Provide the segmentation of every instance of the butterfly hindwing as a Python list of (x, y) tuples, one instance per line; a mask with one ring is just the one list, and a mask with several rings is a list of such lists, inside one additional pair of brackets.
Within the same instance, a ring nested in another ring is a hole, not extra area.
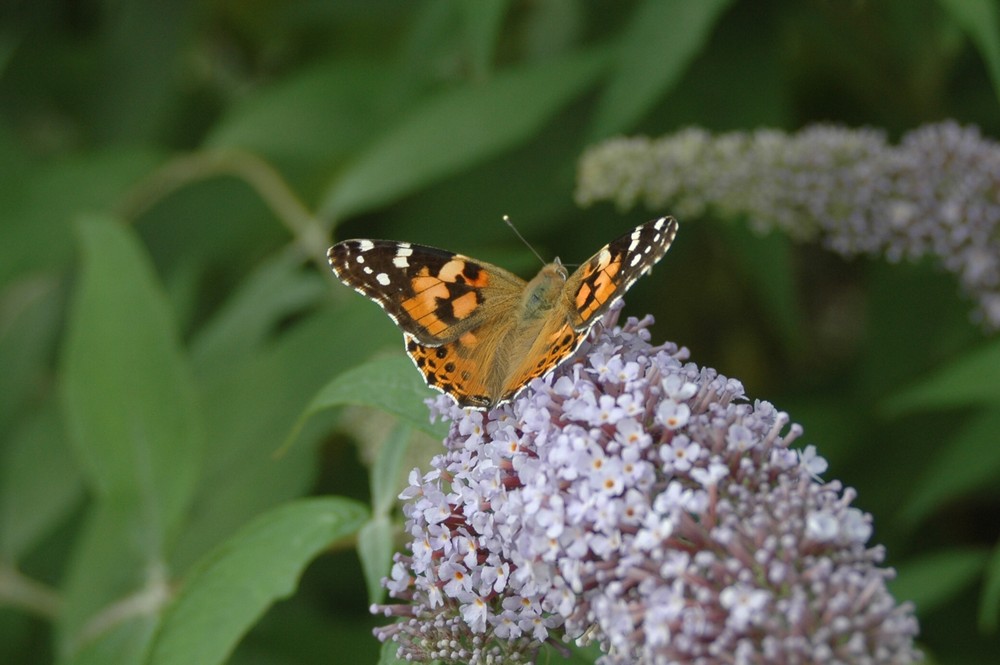
[(403, 335), (407, 352), (429, 386), (451, 396), (460, 406), (478, 408), (489, 407), (493, 400), (492, 391), (486, 382), (488, 378), (482, 367), (482, 360), (468, 344), (468, 338), (473, 332), (464, 334), (457, 339), (435, 347), (423, 345), (409, 334)]
[(534, 379), (545, 376), (574, 354), (587, 336), (586, 332), (581, 332), (574, 329), (565, 315), (562, 320), (553, 318), (548, 321), (521, 360), (506, 379), (498, 403), (510, 401)]

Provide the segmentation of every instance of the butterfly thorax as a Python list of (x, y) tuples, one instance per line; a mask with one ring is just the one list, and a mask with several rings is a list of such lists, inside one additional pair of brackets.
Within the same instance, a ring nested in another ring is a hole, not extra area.
[(543, 267), (541, 271), (526, 285), (520, 306), (519, 318), (522, 323), (528, 323), (547, 316), (550, 310), (559, 303), (566, 284), (567, 276), (567, 270), (557, 258), (554, 262)]

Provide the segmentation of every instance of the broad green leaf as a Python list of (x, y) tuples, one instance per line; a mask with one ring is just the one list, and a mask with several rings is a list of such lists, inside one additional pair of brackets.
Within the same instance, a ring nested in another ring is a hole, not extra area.
[(732, 0), (646, 0), (635, 8), (618, 46), (617, 61), (610, 82), (600, 99), (589, 134), (592, 142), (632, 128), (678, 81), (690, 62), (706, 44), (716, 21), (730, 4)]
[(15, 173), (11, 182), (0, 181), (0, 284), (27, 273), (64, 269), (71, 261), (74, 249), (72, 219), (82, 212), (108, 210), (114, 206), (128, 189), (156, 166), (160, 158), (150, 150), (109, 149), (50, 161), (42, 167), (22, 166), (23, 173)]
[(115, 220), (91, 216), (78, 223), (82, 268), (70, 311), (62, 360), (63, 418), (86, 478), (97, 498), (69, 563), (66, 607), (58, 627), (60, 652), (72, 655), (116, 630), (131, 617), (127, 614), (102, 622), (94, 617), (106, 615), (109, 606), (137, 593), (165, 575), (163, 568), (169, 540), (189, 505), (199, 469), (202, 438), (191, 377), (177, 339), (169, 308), (148, 259), (130, 229)]
[(32, 407), (32, 402), (49, 379), (51, 372), (51, 355), (56, 343), (65, 304), (62, 291), (53, 277), (39, 277), (21, 280), (8, 286), (0, 296), (0, 369), (0, 433), (0, 437), (5, 436), (11, 427), (24, 412)]
[(400, 424), (392, 432), (380, 448), (371, 472), (371, 478), (372, 510), (375, 515), (387, 515), (392, 509), (395, 504), (400, 489), (397, 485), (400, 477), (400, 469), (411, 438), (411, 427), (405, 424)]
[(106, 649), (119, 650), (122, 642), (134, 643), (140, 625), (133, 622), (144, 616), (156, 619), (165, 595), (166, 574), (162, 561), (149, 553), (158, 545), (155, 534), (151, 534), (146, 516), (136, 510), (136, 502), (130, 498), (113, 495), (94, 502), (84, 520), (70, 557), (63, 591), (65, 603), (56, 626), (56, 645), (61, 656), (70, 662), (86, 653), (106, 653)]
[(929, 615), (933, 610), (946, 604), (975, 582), (982, 573), (990, 554), (983, 550), (961, 549), (952, 549), (931, 554), (905, 562), (897, 567), (899, 575), (889, 583), (890, 591), (898, 601), (912, 601), (923, 615)]
[[(398, 649), (398, 645), (390, 639), (382, 644), (379, 661), (376, 665), (409, 665), (410, 661), (397, 658), (396, 653)], [(432, 665), (439, 661), (433, 661)]]
[(14, 431), (5, 447), (0, 448), (0, 559), (16, 563), (76, 509), (82, 500), (84, 493), (83, 480), (67, 442), (59, 413), (50, 402), (38, 412), (25, 419), (21, 427)]
[(219, 308), (210, 322), (201, 329), (192, 346), (191, 355), (199, 373), (211, 371), (211, 367), (236, 362), (257, 352), (281, 321), (314, 303), (328, 290), (328, 284), (313, 271), (305, 272), (301, 269), (301, 258), (290, 252), (284, 252), (260, 265), (240, 283), (234, 294)]
[(70, 656), (60, 660), (60, 665), (142, 665), (146, 658), (151, 639), (158, 625), (159, 619), (157, 615), (137, 614), (118, 624), (95, 640), (87, 642)]
[(471, 68), (474, 80), (485, 80), (491, 69), (497, 42), (500, 35), (504, 19), (510, 4), (509, 0), (480, 0), (476, 2), (463, 2), (458, 5), (463, 14), (463, 25), (466, 38), (466, 43), (471, 55)]
[[(203, 473), (191, 514), (171, 559), (176, 570), (182, 571), (259, 513), (307, 492), (315, 482), (317, 460), (314, 445), (329, 433), (331, 425), (325, 418), (315, 417), (293, 446), (280, 455), (281, 444), (301, 416), (303, 408), (332, 377), (378, 349), (397, 348), (401, 345), (399, 331), (379, 308), (352, 293), (345, 293), (346, 301), (341, 307), (330, 304), (288, 317), (258, 344), (247, 345), (239, 354), (225, 355), (225, 348), (215, 347), (224, 356), (203, 356), (195, 368), (204, 407), (207, 442)], [(201, 347), (200, 338), (196, 337), (192, 347)], [(242, 300), (240, 292), (233, 299)]]
[(226, 661), (227, 665), (333, 665), (357, 663), (366, 664), (377, 662), (380, 644), (371, 633), (372, 622), (366, 608), (359, 601), (355, 617), (341, 610), (348, 610), (344, 603), (338, 603), (334, 616), (324, 610), (328, 605), (321, 600), (316, 604), (316, 595), (303, 588), (302, 598), (294, 597), (271, 607), (266, 614), (240, 642), (231, 657)]
[(987, 488), (995, 487), (1000, 473), (1000, 410), (982, 413), (956, 431), (954, 435), (941, 443), (938, 454), (926, 461), (926, 471), (922, 478), (913, 484), (913, 493), (908, 499), (901, 515), (902, 520), (909, 525), (916, 525), (936, 508), (947, 501)]
[(432, 426), (424, 400), (433, 395), (408, 357), (404, 355), (391, 355), (373, 359), (342, 373), (330, 382), (316, 395), (303, 414), (300, 424), (319, 411), (343, 405), (368, 406), (378, 408), (431, 435), (443, 437), (447, 430), (441, 423)]
[(191, 57), (190, 50), (196, 48), (192, 29), (203, 9), (198, 2), (171, 2), (154, 4), (125, 2), (101, 8), (114, 8), (114, 20), (98, 20), (93, 24), (94, 40), (89, 55), (94, 58), (99, 74), (91, 80), (94, 87), (85, 97), (90, 122), (89, 133), (102, 141), (128, 143), (152, 142), (164, 133), (164, 126), (173, 121), (182, 103), (180, 96), (184, 78), (170, 72), (174, 68), (180, 68), (184, 59)]
[(358, 555), (361, 561), (364, 572), (369, 601), (373, 603), (381, 602), (385, 595), (385, 591), (381, 585), (381, 579), (389, 574), (394, 550), (394, 528), (390, 519), (386, 515), (374, 517), (363, 526), (359, 534), (358, 543)]
[(586, 646), (580, 646), (575, 644), (567, 645), (571, 653), (569, 657), (562, 660), (567, 665), (593, 665), (603, 653), (596, 642), (592, 642)]
[(194, 570), (164, 617), (160, 630), (154, 641), (148, 665), (210, 665), (224, 662), (239, 640), (274, 602), (291, 594), (305, 566), (318, 554), (335, 542), (355, 534), (367, 518), (366, 509), (358, 503), (342, 498), (321, 498), (297, 501), (279, 507), (261, 516), (204, 558)]
[(384, 595), (380, 580), (389, 574), (394, 546), (393, 538), (394, 528), (390, 516), (400, 490), (397, 484), (400, 477), (400, 468), (412, 434), (412, 429), (409, 425), (401, 423), (392, 431), (378, 451), (370, 476), (372, 519), (364, 526), (359, 535), (358, 552), (365, 574), (370, 602), (380, 602)]
[(937, 0), (942, 8), (951, 15), (952, 19), (966, 31), (985, 62), (992, 81), (995, 95), (1000, 99), (1000, 31), (1000, 13), (995, 0)]
[(471, 85), (440, 93), (414, 108), (395, 126), (366, 148), (332, 183), (320, 206), (321, 216), (338, 219), (382, 206), (437, 180), (471, 167), (526, 141), (550, 120), (553, 114), (588, 88), (604, 68), (607, 59), (605, 50), (592, 49), (563, 57), (504, 71), (484, 83)]
[(314, 65), (259, 91), (233, 107), (207, 137), (206, 146), (245, 149), (281, 163), (336, 164), (382, 128), (400, 101), (391, 97), (393, 84), (398, 80), (392, 69), (373, 61), (345, 61), (342, 57)]
[(982, 632), (988, 634), (995, 634), (1000, 623), (1000, 544), (995, 545), (986, 569), (985, 582), (983, 586), (979, 611), (979, 625)]
[(767, 317), (784, 337), (786, 344), (793, 345), (801, 341), (801, 312), (797, 302), (796, 284), (792, 262), (792, 245), (787, 235), (775, 232), (762, 236), (748, 228), (745, 224), (726, 224), (723, 231), (728, 241), (728, 247), (742, 264), (750, 286), (756, 293), (767, 312)]
[(78, 458), (96, 499), (70, 560), (65, 608), (58, 627), (60, 652), (74, 658), (90, 644), (104, 640), (132, 618), (128, 613), (117, 615), (107, 609), (138, 593), (162, 576), (168, 542), (189, 505), (199, 468), (202, 439), (191, 377), (177, 339), (169, 307), (148, 260), (130, 229), (113, 219), (91, 217), (80, 221), (81, 269), (70, 312), (62, 360), (63, 418)]
[(131, 231), (113, 219), (91, 217), (78, 224), (82, 253), (82, 272), (71, 310), (63, 360), (63, 389), (67, 427), (90, 483), (100, 497), (117, 496), (133, 500), (135, 513), (143, 515), (150, 557), (161, 555), (162, 540), (187, 508), (198, 472), (202, 440), (192, 380), (178, 341), (170, 309), (145, 254)]
[(996, 406), (1000, 404), (1000, 339), (994, 339), (967, 353), (939, 369), (915, 385), (896, 394), (885, 402), (884, 409), (889, 415), (896, 416), (924, 409), (938, 410), (951, 408), (973, 406)]

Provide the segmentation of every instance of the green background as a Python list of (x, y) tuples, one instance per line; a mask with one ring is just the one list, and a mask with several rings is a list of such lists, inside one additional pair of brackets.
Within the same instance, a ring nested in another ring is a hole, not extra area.
[[(499, 220), (507, 213), (542, 255), (577, 263), (634, 225), (670, 210), (620, 212), (606, 204), (580, 211), (573, 203), (576, 162), (586, 147), (616, 134), (664, 135), (694, 124), (715, 131), (799, 128), (817, 121), (883, 128), (892, 136), (949, 117), (999, 136), (1000, 10), (991, 0), (586, 1), (319, 1), (179, 2), (21, 0), (0, 5), (0, 663), (391, 663), (369, 630), (384, 620), (367, 614), (389, 556), (400, 543), (395, 498), (409, 470), (439, 451), (420, 399), (426, 394), (389, 319), (330, 275), (323, 253), (332, 238), (385, 237), (446, 247), (530, 276), (538, 262)], [(899, 572), (893, 592), (916, 602), (930, 662), (995, 663), (1000, 591), (1000, 341), (976, 326), (954, 280), (931, 265), (842, 258), (775, 233), (758, 238), (738, 219), (684, 219), (672, 252), (629, 294), (628, 314), (655, 313), (654, 341), (672, 340), (690, 348), (693, 361), (744, 381), (748, 394), (786, 410), (832, 465), (826, 475), (858, 489), (857, 506), (875, 515), (875, 537)]]

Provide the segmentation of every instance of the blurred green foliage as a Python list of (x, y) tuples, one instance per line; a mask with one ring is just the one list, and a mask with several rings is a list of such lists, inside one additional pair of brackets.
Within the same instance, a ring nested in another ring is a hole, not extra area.
[[(506, 2), (502, 0), (178, 2), (23, 0), (0, 5), (0, 663), (358, 663), (392, 660), (370, 635), (369, 596), (401, 541), (394, 501), (408, 470), (436, 452), (418, 401), (426, 395), (388, 318), (330, 276), (323, 254), (332, 237), (389, 237), (442, 246), (530, 274), (538, 264), (499, 221), (507, 213), (543, 255), (578, 261), (646, 217), (621, 218), (609, 205), (581, 211), (572, 204), (575, 162), (588, 144), (617, 133), (665, 134), (694, 123), (716, 131), (774, 126), (794, 130), (814, 120), (883, 127), (893, 134), (948, 117), (1000, 137), (1000, 11), (993, 0), (691, 0)], [(690, 347), (693, 361), (742, 380), (750, 393), (788, 411), (832, 465), (828, 475), (856, 488), (899, 575), (896, 593), (917, 602), (925, 648), (934, 663), (995, 663), (1000, 602), (1000, 346), (971, 323), (953, 281), (926, 266), (843, 260), (780, 236), (756, 237), (735, 220), (681, 219), (681, 233), (668, 258), (630, 293), (628, 313), (657, 315), (656, 335)]]

